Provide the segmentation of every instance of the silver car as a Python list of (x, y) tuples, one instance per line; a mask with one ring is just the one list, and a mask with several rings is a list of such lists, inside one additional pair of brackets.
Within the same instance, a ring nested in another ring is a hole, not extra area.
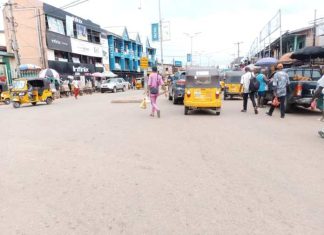
[(123, 82), (122, 78), (112, 78), (105, 81), (101, 84), (100, 89), (101, 93), (103, 93), (107, 91), (111, 91), (111, 92), (115, 93), (119, 90), (125, 91), (126, 90), (126, 86)]

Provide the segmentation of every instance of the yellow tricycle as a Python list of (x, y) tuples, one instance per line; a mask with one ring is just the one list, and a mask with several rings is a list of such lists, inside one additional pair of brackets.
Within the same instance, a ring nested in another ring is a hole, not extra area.
[(13, 81), (13, 87), (11, 93), (12, 100), (14, 109), (15, 108), (19, 108), (22, 104), (31, 103), (34, 107), (37, 103), (41, 102), (45, 102), (47, 104), (51, 104), (53, 101), (53, 94), (50, 87), (50, 81), (44, 78), (21, 78)]
[(222, 104), (221, 96), (220, 75), (217, 69), (213, 68), (198, 68), (196, 69), (189, 69), (186, 73), (185, 93), (184, 100), (184, 114), (188, 115), (190, 110), (203, 109), (208, 109), (216, 111), (216, 115), (220, 115), (221, 108)]
[(10, 91), (9, 91), (7, 83), (0, 82), (0, 102), (2, 102), (7, 105), (9, 105), (11, 101), (10, 96)]
[(223, 97), (225, 101), (228, 97), (231, 99), (235, 96), (240, 97), (242, 97), (243, 93), (243, 91), (241, 88), (241, 77), (244, 73), (240, 71), (233, 71), (229, 72), (226, 72), (225, 79), (225, 85)]

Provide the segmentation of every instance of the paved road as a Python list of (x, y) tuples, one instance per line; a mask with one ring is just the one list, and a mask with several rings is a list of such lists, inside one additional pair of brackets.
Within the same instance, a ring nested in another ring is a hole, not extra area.
[(139, 91), (129, 91), (125, 93), (84, 96), (77, 100), (72, 98), (58, 100), (49, 106), (24, 107), (16, 110), (11, 107), (0, 106), (1, 127), (0, 144), (0, 234), (195, 234), (324, 234), (324, 173), (323, 139), (318, 138), (317, 131), (322, 124), (318, 121), (320, 115), (306, 112), (287, 116), (286, 120), (281, 120), (277, 112), (272, 118), (266, 117), (264, 109), (257, 117), (251, 110), (247, 113), (240, 113), (241, 101), (226, 101), (220, 117), (207, 112), (198, 112), (194, 115), (184, 116), (182, 105), (171, 105), (167, 99), (160, 100), (162, 119), (150, 118), (148, 110), (140, 110), (137, 104), (110, 104), (112, 99), (135, 98), (141, 96)]

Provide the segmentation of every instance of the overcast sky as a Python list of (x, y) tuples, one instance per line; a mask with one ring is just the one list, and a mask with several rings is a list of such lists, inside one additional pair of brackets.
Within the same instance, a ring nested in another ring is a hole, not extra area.
[[(241, 55), (246, 55), (253, 41), (259, 34), (261, 30), (270, 19), (281, 9), (282, 13), (282, 21), (283, 31), (288, 30), (292, 30), (308, 26), (310, 21), (314, 18), (314, 11), (316, 8), (318, 17), (324, 17), (323, 0), (273, 0), (269, 1), (261, 0), (243, 0), (245, 1), (229, 0), (224, 1), (216, 0), (161, 0), (162, 17), (164, 21), (169, 21), (171, 26), (171, 40), (164, 43), (164, 58), (165, 62), (171, 62), (173, 59), (186, 61), (186, 54), (190, 52), (190, 40), (184, 33), (189, 33), (202, 32), (193, 39), (194, 61), (213, 64), (226, 65), (237, 55), (237, 46), (233, 43), (241, 41)], [(126, 26), (130, 34), (139, 32), (143, 43), (145, 43), (147, 37), (150, 37), (151, 23), (158, 22), (159, 17), (158, 6), (158, 0), (90, 0), (80, 5), (66, 10), (81, 17), (97, 23), (111, 31), (122, 33), (123, 28), (118, 26)], [(44, 0), (49, 4), (59, 7), (71, 2), (73, 0)], [(160, 51), (159, 43), (151, 43), (151, 46), (158, 48), (158, 55)], [(279, 34), (272, 36), (275, 38)]]

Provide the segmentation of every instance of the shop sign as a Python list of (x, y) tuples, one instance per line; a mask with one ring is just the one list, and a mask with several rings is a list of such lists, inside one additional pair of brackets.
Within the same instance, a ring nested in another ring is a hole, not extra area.
[(71, 38), (71, 41), (72, 53), (94, 57), (98, 57), (102, 58), (102, 46), (100, 45), (95, 44), (83, 41), (77, 39)]
[(49, 49), (63, 51), (68, 52), (72, 52), (71, 44), (71, 40), (69, 37), (59, 34), (48, 31), (46, 36), (47, 40), (47, 46)]
[(50, 68), (55, 69), (58, 73), (63, 74), (70, 74), (68, 75), (78, 74), (93, 73), (96, 71), (95, 66), (94, 64), (84, 64), (80, 63), (80, 64), (69, 62), (52, 61), (48, 61), (49, 67)]

